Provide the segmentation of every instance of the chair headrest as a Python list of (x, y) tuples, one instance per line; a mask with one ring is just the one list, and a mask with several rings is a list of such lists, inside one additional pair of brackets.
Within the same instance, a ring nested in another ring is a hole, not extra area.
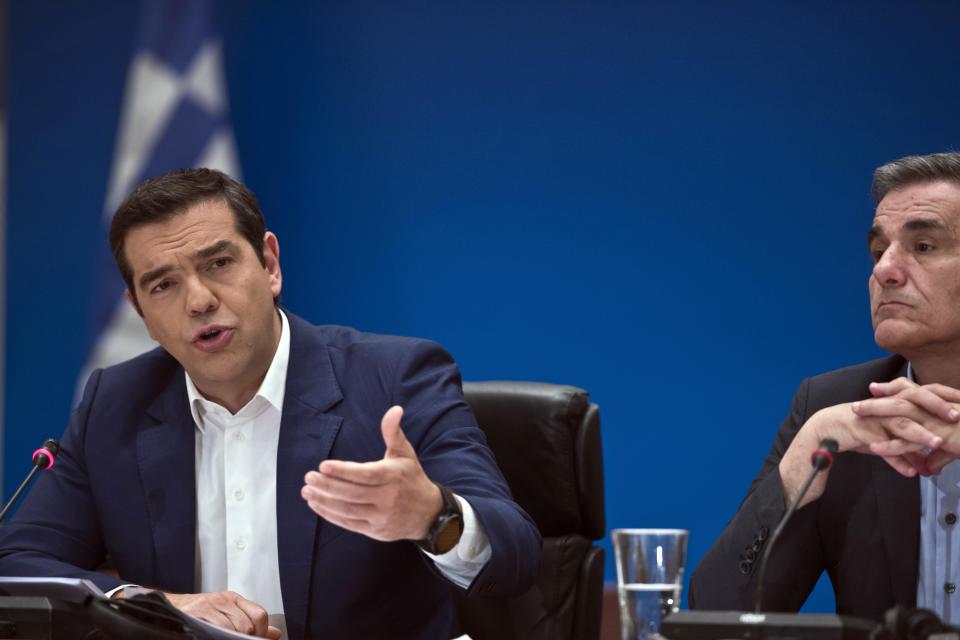
[(577, 387), (544, 383), (493, 381), (464, 383), (463, 389), (516, 500), (533, 518), (545, 537), (579, 532), (594, 540), (605, 536), (603, 469), (598, 406), (589, 402), (589, 393)]

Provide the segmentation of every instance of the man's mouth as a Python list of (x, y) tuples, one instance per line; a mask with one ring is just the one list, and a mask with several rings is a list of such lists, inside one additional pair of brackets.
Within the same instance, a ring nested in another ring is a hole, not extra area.
[(195, 335), (192, 342), (198, 349), (205, 351), (210, 351), (218, 349), (226, 343), (232, 333), (232, 329), (228, 327), (218, 325), (205, 327), (199, 331)]
[(897, 309), (906, 309), (911, 307), (911, 305), (905, 302), (892, 300), (882, 301), (876, 306), (876, 313), (883, 311), (893, 311)]

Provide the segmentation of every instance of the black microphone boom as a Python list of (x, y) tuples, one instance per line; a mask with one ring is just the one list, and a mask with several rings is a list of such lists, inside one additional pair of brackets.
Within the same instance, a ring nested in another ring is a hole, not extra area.
[(810, 456), (813, 468), (797, 497), (781, 519), (775, 531), (768, 540), (757, 576), (756, 611), (751, 613), (731, 611), (679, 611), (665, 616), (661, 623), (661, 635), (674, 640), (717, 640), (735, 638), (742, 640), (757, 640), (797, 638), (808, 640), (877, 640), (876, 631), (878, 625), (873, 621), (839, 615), (811, 614), (761, 613), (763, 592), (763, 581), (770, 552), (778, 536), (807, 491), (814, 477), (819, 471), (830, 468), (838, 448), (836, 440), (828, 438), (822, 441), (819, 448)]
[(798, 494), (780, 521), (767, 543), (757, 576), (756, 601), (755, 613), (760, 613), (762, 609), (764, 579), (769, 558), (774, 545), (788, 521), (807, 492), (814, 478), (819, 472), (830, 468), (833, 463), (833, 456), (838, 450), (838, 442), (832, 438), (824, 438), (821, 442), (818, 449), (813, 452), (811, 456), (812, 469), (801, 488)]
[(0, 512), (0, 522), (2, 522), (10, 509), (27, 487), (38, 471), (52, 467), (56, 456), (60, 450), (60, 446), (58, 441), (52, 438), (46, 440), (40, 449), (37, 449), (33, 454), (32, 459), (34, 466), (13, 496), (7, 503)]

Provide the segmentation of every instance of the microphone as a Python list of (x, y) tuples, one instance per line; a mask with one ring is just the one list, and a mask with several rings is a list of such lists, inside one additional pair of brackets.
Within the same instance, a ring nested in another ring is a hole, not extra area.
[[(820, 442), (820, 448), (814, 451), (811, 456), (811, 462), (816, 471), (828, 469), (832, 466), (834, 460), (832, 456), (838, 452), (838, 444), (836, 440), (832, 438), (826, 438)], [(805, 486), (801, 492), (801, 498), (806, 490)]]
[(833, 463), (833, 456), (838, 450), (838, 442), (832, 438), (824, 438), (820, 443), (819, 448), (811, 454), (812, 469), (801, 488), (798, 494), (784, 515), (767, 543), (758, 573), (756, 596), (756, 605), (755, 612), (759, 614), (762, 610), (763, 584), (768, 561), (775, 543), (782, 531), (808, 490), (814, 478), (820, 471), (829, 469)]
[(56, 456), (60, 450), (60, 445), (58, 441), (52, 438), (46, 440), (41, 447), (32, 454), (33, 467), (23, 482), (13, 496), (6, 504), (0, 512), (0, 521), (1, 523), (12, 506), (21, 495), (34, 477), (38, 471), (52, 467)]
[(56, 455), (60, 452), (60, 445), (58, 441), (52, 438), (46, 440), (40, 449), (38, 449), (33, 453), (32, 460), (35, 466), (42, 470), (53, 467)]

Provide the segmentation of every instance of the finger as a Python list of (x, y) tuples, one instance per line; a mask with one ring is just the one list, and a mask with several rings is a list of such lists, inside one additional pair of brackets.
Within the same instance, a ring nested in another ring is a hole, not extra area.
[[(947, 422), (957, 422), (960, 418), (960, 410), (953, 404), (936, 393), (932, 386), (914, 386), (904, 389), (896, 394), (897, 399), (910, 403)], [(858, 404), (858, 409), (865, 410), (872, 405), (879, 404), (886, 406), (885, 402), (881, 400), (866, 400)], [(856, 409), (857, 415), (866, 415), (861, 413)], [(947, 386), (942, 389), (949, 389)]]
[(266, 633), (266, 637), (270, 640), (278, 640), (282, 637), (282, 633), (280, 629), (276, 627), (269, 626)]
[(908, 388), (915, 387), (919, 385), (905, 377), (900, 377), (891, 381), (870, 383), (869, 387), (870, 393), (876, 397), (884, 397), (894, 395)]
[(960, 403), (960, 390), (941, 384), (935, 383), (928, 385), (924, 385), (925, 388), (931, 391), (946, 401), (953, 403)]
[(390, 482), (394, 477), (395, 471), (394, 464), (381, 460), (370, 462), (358, 462), (338, 460), (324, 460), (319, 467), (320, 474), (356, 484), (371, 486), (381, 486)]
[(251, 626), (251, 631), (245, 632), (262, 638), (266, 635), (268, 627), (268, 615), (265, 609), (260, 605), (241, 596), (237, 595), (236, 604), (248, 620)]
[(926, 447), (921, 444), (911, 442), (898, 438), (888, 440), (869, 443), (869, 452), (882, 457), (894, 456), (898, 456), (923, 450)]
[(917, 475), (918, 471), (909, 461), (908, 459), (902, 456), (891, 456), (882, 458), (900, 474), (907, 477), (913, 477)]
[(920, 448), (925, 447), (932, 449), (936, 449), (943, 443), (943, 439), (939, 436), (932, 433), (922, 425), (908, 418), (902, 417), (880, 419), (880, 424), (886, 432), (897, 436), (901, 439), (920, 445)]
[(365, 503), (375, 502), (377, 492), (384, 484), (373, 485), (359, 484), (328, 474), (323, 473), (309, 472), (305, 481), (305, 488), (315, 489), (317, 494), (352, 502)]
[(254, 629), (254, 623), (241, 603), (245, 600), (241, 595), (230, 592), (226, 595), (233, 596), (225, 602), (218, 602), (217, 604), (223, 614), (230, 620), (231, 628), (242, 633), (251, 634)]
[(400, 426), (403, 410), (401, 406), (392, 406), (384, 415), (381, 422), (381, 430), (386, 449), (384, 456), (385, 459), (400, 457), (411, 458), (416, 458), (416, 454), (412, 446), (407, 440)]
[[(933, 419), (933, 416), (924, 412), (908, 401), (901, 398), (881, 398), (852, 403), (851, 408), (855, 414), (862, 418), (874, 418), (886, 433), (908, 441), (921, 444), (932, 449), (939, 447), (943, 441), (941, 437), (933, 433), (919, 423), (917, 419)], [(863, 442), (880, 441), (890, 439), (880, 434), (875, 434), (881, 437), (861, 438)], [(871, 420), (865, 420), (861, 423), (865, 426), (870, 424)]]
[(201, 613), (195, 613), (191, 614), (198, 618), (206, 621), (216, 626), (226, 629), (237, 630), (232, 621), (226, 614), (218, 610), (209, 609), (211, 610), (206, 610)]
[(902, 377), (889, 382), (876, 382), (870, 384), (869, 389), (874, 397), (887, 397), (899, 394), (917, 398), (916, 402), (932, 413), (949, 422), (955, 422), (960, 421), (960, 409), (953, 404), (960, 403), (960, 390), (942, 384), (918, 385), (914, 382)]
[(371, 527), (369, 522), (365, 520), (352, 519), (343, 517), (333, 512), (328, 510), (324, 504), (308, 502), (308, 506), (318, 515), (331, 523), (347, 530), (363, 534), (370, 537), (374, 537), (370, 532)]
[(204, 593), (202, 594), (188, 594), (180, 596), (174, 601), (176, 606), (186, 613), (220, 627), (228, 629), (235, 629), (232, 622), (223, 610), (224, 593)]
[(335, 513), (340, 516), (356, 519), (367, 519), (376, 512), (377, 508), (373, 503), (357, 503), (343, 500), (326, 495), (321, 492), (311, 488), (304, 487), (301, 491), (301, 495), (310, 505), (321, 505), (329, 512)]

